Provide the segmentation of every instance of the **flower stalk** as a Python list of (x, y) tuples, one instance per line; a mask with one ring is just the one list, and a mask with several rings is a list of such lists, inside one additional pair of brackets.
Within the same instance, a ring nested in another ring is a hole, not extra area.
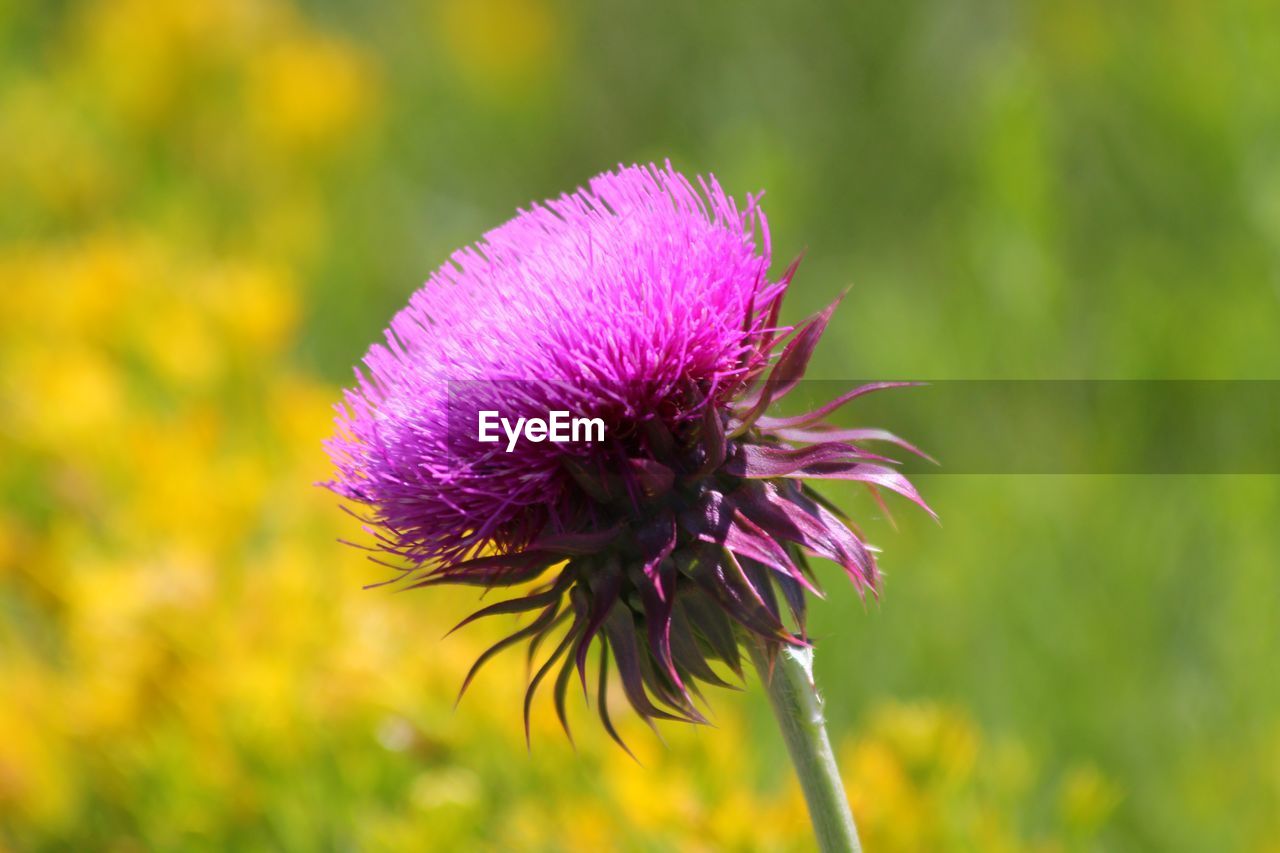
[(861, 848), (852, 814), (827, 733), (822, 710), (822, 702), (815, 685), (812, 672), (813, 650), (807, 647), (782, 646), (771, 658), (762, 641), (751, 640), (746, 643), (753, 663), (764, 685), (803, 791), (820, 850), (824, 853), (859, 853)]

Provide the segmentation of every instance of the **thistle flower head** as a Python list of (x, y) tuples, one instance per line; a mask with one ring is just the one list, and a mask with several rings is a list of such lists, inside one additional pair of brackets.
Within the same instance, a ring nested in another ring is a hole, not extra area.
[[(863, 443), (887, 440), (918, 451), (882, 430), (837, 430), (822, 421), (838, 407), (864, 393), (904, 383), (864, 385), (810, 414), (780, 419), (764, 413), (799, 381), (835, 305), (795, 329), (779, 327), (779, 309), (795, 267), (771, 283), (769, 231), (757, 197), (739, 204), (708, 177), (695, 185), (668, 166), (623, 168), (594, 178), (589, 187), (523, 211), (437, 271), (393, 320), (383, 342), (369, 349), (327, 447), (339, 475), (328, 486), (357, 505), (407, 587), (456, 584), (523, 589), (520, 595), (482, 608), (462, 623), (495, 614), (531, 613), (529, 622), (481, 656), (466, 681), (497, 651), (527, 641), (531, 658), (544, 641), (552, 650), (531, 678), (525, 705), (557, 665), (554, 694), (562, 723), (566, 690), (576, 671), (586, 688), (589, 651), (599, 649), (597, 709), (615, 739), (603, 689), (610, 664), (617, 668), (627, 700), (641, 717), (702, 721), (697, 682), (723, 684), (712, 661), (740, 673), (738, 638), (750, 633), (770, 644), (804, 645), (805, 598), (818, 589), (807, 556), (823, 557), (840, 565), (860, 591), (877, 588), (877, 564), (860, 534), (808, 482), (843, 478), (894, 491), (929, 509), (908, 481)], [(483, 443), (476, 427), (485, 410), (514, 422), (560, 410), (604, 423), (604, 441)]]

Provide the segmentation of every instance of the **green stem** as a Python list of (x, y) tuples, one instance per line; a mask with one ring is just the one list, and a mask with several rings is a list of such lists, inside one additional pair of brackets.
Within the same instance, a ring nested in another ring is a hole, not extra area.
[(784, 646), (776, 654), (771, 665), (768, 654), (760, 642), (752, 640), (746, 643), (757, 671), (766, 687), (773, 710), (780, 727), (803, 791), (820, 849), (824, 853), (858, 853), (861, 849), (854, 821), (826, 731), (821, 702), (812, 675), (813, 650)]

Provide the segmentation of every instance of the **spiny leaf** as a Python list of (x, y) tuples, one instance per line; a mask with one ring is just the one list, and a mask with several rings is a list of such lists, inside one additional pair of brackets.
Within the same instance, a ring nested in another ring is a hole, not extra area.
[(597, 706), (598, 714), (607, 733), (632, 759), (638, 761), (636, 757), (619, 735), (610, 718), (607, 699), (608, 689), (608, 671), (609, 651), (607, 640), (602, 638), (600, 647), (597, 688)]
[(567, 650), (574, 640), (574, 634), (572, 630), (565, 635), (549, 657), (538, 670), (530, 681), (525, 694), (523, 708), (523, 720), (527, 748), (531, 748), (530, 729), (530, 714), (532, 702), (540, 683), (555, 663)]
[(496, 643), (484, 652), (475, 662), (468, 672), (459, 691), (455, 705), (459, 702), (473, 679), (483, 665), (500, 651), (528, 637), (549, 626), (554, 619), (559, 606), (559, 601), (550, 605), (530, 624)]
[(454, 626), (445, 636), (448, 636), (465, 626), (480, 619), (496, 615), (526, 612), (543, 607), (561, 598), (571, 579), (567, 571), (561, 573), (553, 587), (542, 592), (523, 597), (501, 601), (483, 608), (471, 614)]
[(782, 428), (808, 426), (829, 416), (853, 400), (870, 393), (893, 388), (922, 386), (927, 383), (895, 381), (897, 382), (876, 382), (857, 387), (819, 408), (807, 413), (791, 417), (778, 418), (762, 417), (758, 419), (757, 424), (761, 429), (770, 430)]
[(636, 642), (634, 625), (628, 607), (614, 608), (604, 625), (604, 630), (609, 640), (615, 662), (618, 666), (624, 693), (637, 714), (649, 722), (653, 719), (681, 720), (681, 718), (656, 707), (649, 698), (645, 690), (640, 665), (640, 652)]

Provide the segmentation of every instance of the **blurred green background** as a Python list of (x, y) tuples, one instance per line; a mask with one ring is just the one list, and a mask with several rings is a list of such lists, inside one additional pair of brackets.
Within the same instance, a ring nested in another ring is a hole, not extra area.
[[(526, 753), (518, 719), (525, 664), (518, 652), (493, 667), (454, 713), (453, 694), (486, 629), (440, 639), (474, 597), (360, 591), (383, 573), (334, 538), (361, 535), (314, 482), (328, 476), (321, 446), (341, 383), (395, 310), (444, 257), (533, 200), (567, 191), (617, 163), (669, 158), (684, 172), (714, 172), (734, 194), (765, 189), (778, 266), (808, 249), (786, 314), (796, 321), (854, 283), (813, 367), (816, 378), (1280, 378), (1280, 8), (1271, 2), (723, 4), (462, 0), (369, 5), (279, 0), (0, 2), (0, 784), (0, 847), (18, 850), (353, 849), (808, 850), (806, 817), (758, 688), (714, 696), (718, 729), (664, 728), (667, 748), (633, 722), (624, 728), (642, 763), (609, 746), (579, 704), (574, 752), (542, 707)], [(893, 528), (871, 503), (850, 493), (888, 573), (881, 603), (864, 606), (837, 582), (814, 614), (818, 667), (852, 802), (871, 850), (1280, 850), (1280, 484), (1275, 477), (927, 476), (920, 481), (943, 525), (903, 508)]]

